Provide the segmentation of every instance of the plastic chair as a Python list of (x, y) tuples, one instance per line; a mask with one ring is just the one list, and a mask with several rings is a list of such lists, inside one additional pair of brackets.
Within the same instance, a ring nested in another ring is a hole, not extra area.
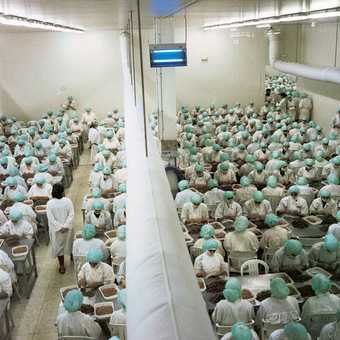
[(336, 321), (336, 316), (335, 311), (333, 312), (320, 312), (317, 314), (311, 316), (310, 329), (308, 329), (309, 332), (312, 338), (313, 339), (315, 339), (319, 336), (322, 329), (326, 324)]
[(229, 272), (233, 272), (240, 273), (241, 266), (247, 261), (253, 259), (257, 259), (257, 252), (255, 251), (249, 252), (235, 251), (231, 251), (228, 257)]
[(117, 334), (118, 332), (118, 336), (120, 340), (127, 340), (127, 331), (126, 324), (108, 324), (108, 325), (111, 335)]
[(269, 267), (267, 263), (261, 260), (256, 259), (252, 259), (243, 263), (240, 270), (241, 274), (241, 276), (244, 276), (244, 272), (246, 272), (247, 271), (249, 276), (258, 276), (259, 274), (259, 266), (261, 265), (263, 266), (265, 270), (265, 274), (268, 274), (269, 270)]

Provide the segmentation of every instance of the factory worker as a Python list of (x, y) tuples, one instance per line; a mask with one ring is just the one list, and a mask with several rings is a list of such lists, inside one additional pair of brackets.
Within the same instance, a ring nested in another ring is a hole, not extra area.
[(245, 159), (246, 163), (241, 166), (239, 171), (239, 175), (242, 176), (248, 176), (250, 172), (254, 170), (255, 168), (255, 164), (256, 158), (252, 155), (248, 154)]
[(17, 193), (16, 193), (14, 198), (15, 202), (13, 206), (11, 207), (17, 208), (23, 213), (23, 217), (26, 221), (32, 225), (34, 232), (37, 232), (36, 218), (36, 214), (32, 208), (32, 207), (23, 202), (27, 199), (25, 195), (19, 192)]
[(100, 181), (99, 187), (102, 191), (104, 195), (106, 191), (107, 192), (113, 191), (116, 186), (116, 183), (114, 177), (110, 168), (106, 167), (103, 171), (103, 176)]
[(289, 169), (288, 166), (287, 162), (283, 161), (280, 161), (277, 166), (277, 170), (276, 168), (272, 173), (272, 175), (276, 177), (281, 184), (286, 187), (287, 187), (293, 183), (294, 183), (295, 179), (295, 175), (292, 169)]
[(17, 181), (18, 186), (20, 186), (27, 190), (27, 185), (24, 178), (20, 176), (20, 172), (18, 168), (15, 166), (10, 166), (7, 171), (9, 176), (15, 178)]
[(97, 155), (98, 162), (104, 166), (104, 168), (106, 168), (113, 169), (115, 166), (115, 157), (113, 153), (110, 150), (104, 149), (101, 153)]
[(340, 175), (340, 156), (336, 156), (329, 161), (326, 166), (323, 170), (322, 175), (326, 178), (329, 174), (333, 174), (337, 176), (338, 178)]
[(314, 291), (316, 296), (309, 297), (304, 304), (302, 310), (301, 319), (302, 317), (302, 323), (306, 328), (309, 332), (313, 338), (319, 335), (321, 331), (324, 324), (316, 322), (315, 317), (313, 320), (313, 316), (315, 316), (326, 313), (331, 313), (336, 314), (340, 304), (340, 298), (335, 295), (330, 293), (329, 291), (331, 287), (331, 282), (329, 278), (322, 274), (315, 274), (312, 279), (312, 288)]
[(127, 293), (126, 289), (121, 289), (118, 293), (118, 297), (117, 301), (121, 308), (117, 310), (115, 310), (111, 316), (109, 323), (111, 327), (111, 334), (112, 336), (120, 334), (119, 329), (114, 326), (119, 325), (126, 325), (127, 319), (127, 313), (126, 309), (127, 305)]
[[(283, 320), (287, 322), (297, 321), (300, 316), (299, 304), (296, 298), (292, 296), (288, 296), (289, 294), (289, 288), (286, 283), (282, 278), (277, 277), (270, 280), (270, 285), (271, 297), (266, 299), (261, 302), (256, 316), (256, 324), (258, 328), (263, 328), (263, 320), (269, 320), (274, 315), (278, 315), (279, 320)], [(274, 324), (272, 331), (276, 328)]]
[(260, 247), (263, 249), (277, 249), (283, 246), (289, 237), (289, 231), (285, 228), (281, 227), (279, 217), (272, 213), (268, 213), (265, 218), (265, 223), (269, 228), (264, 232), (260, 242)]
[(233, 251), (248, 252), (256, 252), (259, 248), (259, 243), (257, 238), (255, 234), (251, 231), (247, 229), (249, 225), (249, 221), (246, 216), (241, 216), (236, 218), (234, 225), (235, 231), (227, 233), (224, 240), (224, 247), (229, 253)]
[(246, 326), (243, 322), (238, 322), (232, 326), (231, 332), (228, 333), (224, 335), (221, 339), (222, 340), (259, 340), (259, 338), (255, 331)]
[(19, 192), (25, 195), (27, 193), (26, 192), (25, 188), (19, 185), (18, 184), (17, 179), (13, 177), (8, 177), (5, 182), (6, 187), (4, 191), (3, 198), (5, 200), (7, 200), (14, 201), (15, 195), (15, 194)]
[(268, 101), (265, 101), (264, 105), (261, 107), (260, 112), (260, 114), (259, 112), (261, 118), (265, 119), (266, 117), (266, 116), (270, 110), (269, 103)]
[(99, 250), (100, 248), (103, 253), (105, 260), (107, 257), (107, 250), (105, 244), (101, 239), (97, 238), (95, 238), (96, 234), (96, 229), (94, 225), (92, 224), (85, 224), (83, 229), (82, 232), (82, 238), (76, 238), (73, 243), (72, 255), (75, 257), (76, 256), (86, 256), (89, 250), (93, 248), (98, 248)]
[(107, 131), (105, 137), (106, 137), (103, 142), (105, 148), (110, 151), (114, 153), (116, 153), (120, 146), (119, 142), (117, 138), (112, 130), (108, 130), (110, 131)]
[(266, 164), (265, 169), (267, 172), (267, 173), (271, 175), (279, 166), (281, 162), (280, 157), (281, 155), (279, 151), (275, 151), (271, 153), (271, 158)]
[(260, 162), (256, 162), (255, 165), (255, 169), (250, 172), (248, 176), (250, 180), (255, 186), (260, 187), (264, 187), (266, 183), (266, 179), (268, 178), (268, 174), (267, 173), (264, 169), (264, 165), (261, 163)]
[(228, 274), (228, 265), (224, 261), (223, 257), (217, 252), (218, 244), (217, 240), (210, 239), (203, 242), (203, 249), (204, 253), (200, 255), (195, 259), (194, 268), (197, 277), (202, 277), (207, 278), (210, 276), (219, 276), (223, 278)]
[(88, 212), (93, 210), (93, 205), (94, 201), (99, 201), (103, 203), (105, 211), (106, 210), (111, 210), (110, 202), (109, 199), (106, 199), (102, 197), (102, 193), (100, 189), (98, 188), (93, 188), (91, 192), (92, 197), (87, 199), (85, 195), (85, 201), (84, 208), (85, 206), (85, 211)]
[(36, 167), (33, 163), (33, 157), (25, 157), (21, 163), (20, 168), (20, 172), (22, 176), (27, 178), (30, 177), (34, 177), (34, 176), (36, 172)]
[(51, 184), (47, 183), (46, 179), (43, 175), (39, 174), (33, 180), (33, 184), (30, 189), (27, 195), (29, 197), (27, 198), (42, 197), (47, 197), (51, 198), (52, 194), (52, 188)]
[(332, 224), (328, 229), (328, 234), (332, 234), (333, 235), (337, 238), (338, 242), (340, 242), (340, 211), (337, 211), (335, 217), (338, 223)]
[(327, 178), (327, 185), (323, 186), (321, 189), (321, 190), (325, 190), (330, 192), (332, 198), (333, 198), (336, 200), (338, 200), (340, 196), (340, 181), (338, 177), (334, 174), (330, 174)]
[(26, 141), (22, 138), (19, 138), (17, 141), (17, 145), (15, 146), (14, 155), (15, 158), (19, 156), (24, 156), (25, 150), (25, 145)]
[(310, 213), (313, 215), (318, 215), (331, 216), (335, 217), (337, 210), (337, 205), (336, 201), (331, 198), (331, 195), (329, 191), (325, 190), (320, 190), (319, 195), (320, 197), (313, 200), (310, 207)]
[(78, 275), (78, 286), (81, 288), (90, 288), (95, 289), (102, 285), (113, 284), (115, 280), (115, 276), (112, 267), (102, 261), (103, 259), (103, 254), (101, 250), (97, 248), (93, 248), (88, 251), (86, 258), (87, 262), (83, 265)]
[(123, 168), (115, 170), (114, 176), (115, 184), (115, 190), (120, 184), (124, 184), (127, 183), (127, 179), (128, 171), (126, 163), (122, 164), (124, 165)]
[(70, 122), (69, 124), (70, 128), (72, 131), (73, 132), (77, 133), (81, 133), (83, 129), (78, 117), (74, 117)]
[(315, 167), (317, 170), (317, 172), (319, 180), (327, 178), (328, 175), (332, 172), (330, 164), (324, 157), (324, 152), (320, 151), (322, 152), (317, 152), (315, 158)]
[(112, 243), (110, 247), (110, 252), (112, 260), (113, 259), (118, 259), (122, 260), (125, 259), (126, 255), (126, 226), (124, 225), (120, 225), (117, 229), (117, 237)]
[(2, 178), (6, 176), (7, 175), (8, 163), (8, 157), (2, 157), (0, 160), (0, 175)]
[(242, 178), (241, 176), (240, 183), (241, 187), (236, 190), (235, 200), (242, 206), (244, 205), (244, 203), (252, 198), (253, 193), (257, 191), (257, 188), (252, 184), (251, 183), (249, 177), (245, 176), (243, 176)]
[(246, 146), (243, 144), (241, 144), (237, 146), (235, 151), (232, 154), (232, 160), (236, 162), (238, 165), (242, 165), (245, 161), (247, 155)]
[(300, 168), (304, 166), (304, 162), (303, 160), (302, 153), (298, 151), (294, 151), (292, 156), (293, 162), (292, 160), (289, 164), (289, 168), (293, 171), (296, 176)]
[(266, 187), (262, 189), (264, 196), (270, 200), (269, 197), (274, 196), (279, 197), (283, 197), (285, 194), (285, 190), (283, 187), (279, 186), (278, 185), (278, 181), (276, 177), (274, 176), (269, 176), (266, 181), (267, 185)]
[[(72, 147), (68, 141), (64, 139), (60, 139), (59, 142), (60, 146), (58, 154), (61, 159), (64, 159), (68, 161), (69, 163), (73, 158), (73, 156)], [(61, 164), (62, 166), (62, 163)]]
[(64, 170), (63, 165), (60, 159), (53, 153), (48, 156), (48, 165), (47, 163), (48, 168), (48, 172), (53, 176), (63, 176), (64, 174)]
[(119, 209), (117, 211), (114, 216), (113, 224), (114, 228), (116, 228), (122, 225), (125, 225), (126, 223), (127, 218), (126, 213), (126, 204), (124, 201), (124, 205)]
[[(301, 340), (310, 340), (312, 339), (310, 335), (302, 324), (296, 322), (292, 322), (286, 325), (285, 325), (283, 329), (279, 329), (274, 331), (270, 336), (268, 340), (284, 340), (288, 339)], [(324, 339), (319, 339), (322, 340), (326, 340)]]
[(75, 289), (68, 292), (65, 297), (63, 305), (65, 311), (57, 316), (57, 326), (58, 336), (63, 337), (68, 337), (72, 336), (81, 337), (90, 337), (94, 339), (99, 340), (101, 336), (102, 331), (100, 325), (90, 316), (81, 312), (80, 310), (83, 303), (83, 295), (79, 290)]
[(127, 197), (126, 188), (126, 184), (124, 183), (122, 183), (118, 185), (118, 193), (119, 193), (113, 200), (112, 205), (112, 209), (113, 213), (115, 213), (119, 210), (124, 208), (125, 206), (126, 201)]
[(99, 132), (97, 123), (95, 122), (90, 125), (88, 133), (88, 139), (91, 150), (91, 161), (94, 162), (95, 157), (98, 150), (98, 145), (100, 144), (101, 140), (100, 132)]
[(210, 174), (208, 172), (204, 171), (204, 167), (200, 164), (196, 164), (194, 173), (193, 173), (189, 183), (191, 188), (192, 187), (202, 192), (206, 191), (208, 187), (208, 182), (211, 178)]
[(82, 116), (81, 122), (83, 125), (84, 130), (87, 132), (89, 126), (96, 120), (96, 116), (92, 109), (93, 108), (85, 108), (85, 111)]
[(216, 205), (223, 201), (223, 197), (224, 193), (223, 190), (219, 189), (217, 180), (213, 179), (210, 179), (208, 182), (208, 190), (204, 195), (204, 203), (209, 206), (210, 205)]
[(183, 171), (186, 168), (191, 165), (190, 164), (191, 148), (193, 148), (193, 147), (190, 143), (188, 146), (184, 146), (184, 147), (178, 150), (178, 168)]
[(305, 165), (304, 167), (300, 168), (297, 174), (298, 177), (304, 177), (310, 182), (316, 181), (318, 178), (318, 171), (315, 167), (315, 161), (312, 159), (306, 159), (304, 163)]
[(276, 210), (278, 214), (284, 214), (298, 216), (304, 216), (308, 215), (308, 207), (307, 203), (305, 199), (299, 196), (300, 190), (298, 186), (295, 185), (290, 187), (288, 191), (289, 195), (281, 199), (281, 200)]
[(90, 224), (92, 224), (96, 226), (96, 232), (98, 233), (102, 233), (108, 230), (112, 230), (112, 219), (110, 214), (109, 211), (105, 210), (104, 207), (104, 203), (99, 200), (93, 200), (92, 210), (88, 212), (87, 213), (85, 217), (85, 223)]
[(211, 155), (211, 163), (216, 166), (219, 163), (221, 154), (222, 154), (221, 150), (221, 146), (218, 144), (213, 144), (213, 151)]
[(212, 155), (214, 151), (213, 148), (213, 141), (210, 139), (206, 139), (204, 143), (205, 146), (203, 147), (201, 151), (203, 158), (204, 162), (208, 164), (212, 162)]
[(52, 184), (53, 184), (54, 179), (52, 175), (48, 173), (48, 165), (46, 164), (40, 164), (37, 169), (38, 172), (36, 174), (33, 179), (34, 180), (39, 176), (41, 176), (45, 178), (47, 183)]
[(237, 180), (236, 175), (233, 169), (231, 169), (229, 162), (221, 162), (223, 163), (219, 164), (218, 169), (215, 173), (214, 175), (214, 179), (217, 180), (220, 186), (225, 186), (237, 183)]
[(12, 285), (12, 281), (9, 273), (4, 270), (0, 267), (0, 298), (7, 298), (12, 296), (13, 292)]
[(324, 240), (313, 245), (309, 253), (309, 262), (311, 267), (318, 266), (330, 271), (334, 271), (338, 265), (340, 258), (339, 247), (339, 243), (335, 236), (331, 234), (325, 236)]
[(99, 163), (96, 163), (93, 169), (90, 174), (89, 183), (90, 187), (92, 188), (99, 187), (101, 179), (102, 179), (103, 175), (102, 170), (103, 172), (104, 167)]
[(234, 199), (234, 192), (230, 191), (226, 191), (223, 195), (223, 200), (217, 207), (215, 213), (215, 219), (219, 221), (220, 221), (224, 219), (229, 219), (234, 220), (238, 217), (242, 215), (242, 209), (239, 203), (235, 202)]
[(59, 264), (59, 273), (64, 274), (65, 272), (64, 259), (64, 255), (71, 255), (73, 239), (74, 229), (73, 231), (74, 209), (73, 204), (71, 200), (65, 196), (64, 188), (62, 184), (54, 184), (52, 191), (52, 199), (49, 200), (47, 204), (47, 215), (49, 228), (49, 232), (52, 248), (52, 257), (57, 257)]
[(255, 191), (252, 195), (252, 199), (251, 199), (246, 202), (245, 203), (243, 211), (244, 211), (244, 215), (248, 217), (250, 220), (255, 221), (264, 221), (266, 215), (272, 212), (272, 209), (269, 201), (265, 199), (263, 193), (260, 191)]
[(273, 272), (291, 272), (302, 271), (308, 267), (308, 257), (300, 241), (291, 239), (285, 242), (284, 246), (277, 250), (274, 255), (271, 262), (270, 267)]
[(43, 159), (46, 153), (44, 149), (43, 148), (42, 143), (40, 141), (36, 141), (38, 142), (35, 142), (33, 152), (34, 157), (37, 157), (39, 159)]
[(336, 321), (327, 324), (322, 328), (319, 339), (322, 340), (336, 340), (340, 338), (340, 304), (336, 312)]
[(26, 221), (23, 217), (23, 215), (22, 211), (17, 208), (11, 207), (9, 213), (9, 221), (8, 221), (0, 227), (0, 234), (2, 238), (7, 238), (5, 237), (13, 236), (19, 238), (32, 238), (32, 237), (34, 233), (32, 225)]
[(15, 283), (17, 280), (14, 264), (11, 259), (7, 254), (6, 252), (0, 249), (0, 269), (1, 269), (7, 273), (8, 273), (11, 279), (12, 283)]
[(255, 156), (257, 161), (263, 163), (263, 164), (267, 162), (267, 161), (270, 157), (270, 153), (271, 154), (266, 143), (261, 143), (260, 146), (261, 147), (254, 152), (254, 156)]
[(212, 315), (212, 319), (214, 323), (223, 326), (232, 326), (237, 322), (241, 321), (245, 323), (249, 323), (253, 321), (255, 316), (253, 307), (251, 303), (247, 300), (241, 298), (241, 285), (239, 280), (235, 278), (229, 278), (223, 291), (224, 299), (218, 302), (216, 306)]
[(178, 183), (179, 192), (176, 195), (175, 201), (177, 209), (182, 209), (184, 204), (187, 203), (191, 202), (191, 197), (195, 195), (195, 192), (190, 189), (189, 188), (189, 183), (187, 180), (183, 180)]
[(183, 206), (181, 214), (181, 219), (183, 223), (187, 224), (198, 223), (196, 224), (208, 222), (209, 216), (208, 210), (207, 206), (203, 203), (202, 202), (203, 200), (201, 195), (197, 194), (196, 194), (191, 197), (191, 202), (185, 203)]
[(206, 240), (211, 240), (209, 239), (216, 240), (218, 243), (218, 247), (217, 252), (223, 256), (225, 255), (225, 252), (222, 245), (220, 241), (215, 239), (215, 230), (213, 226), (209, 224), (206, 224), (202, 226), (200, 232), (200, 236), (201, 238), (196, 241), (193, 247), (203, 249), (203, 245)]

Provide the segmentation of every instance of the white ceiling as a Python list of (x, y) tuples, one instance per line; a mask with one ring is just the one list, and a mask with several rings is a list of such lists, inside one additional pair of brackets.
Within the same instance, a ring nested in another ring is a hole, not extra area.
[[(0, 0), (0, 12), (33, 18), (56, 23), (83, 28), (90, 31), (92, 30), (125, 29), (130, 9), (136, 14), (136, 0)], [(280, 3), (279, 8), (282, 14), (292, 13), (301, 10), (301, 0), (282, 0), (278, 1), (272, 0), (141, 0), (142, 24), (145, 28), (152, 26), (154, 16), (164, 16), (176, 13), (181, 17), (184, 13), (184, 9), (187, 5), (186, 11), (189, 17), (201, 24), (205, 24), (246, 19), (269, 16), (277, 14), (275, 4)], [(311, 9), (326, 8), (340, 6), (340, 0), (309, 0)], [(0, 25), (0, 31), (29, 30), (21, 28), (16, 28)]]

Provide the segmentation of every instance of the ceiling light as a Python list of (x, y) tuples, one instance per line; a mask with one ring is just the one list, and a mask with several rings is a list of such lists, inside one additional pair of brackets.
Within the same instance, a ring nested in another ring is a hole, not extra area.
[(255, 26), (258, 28), (270, 28), (271, 26), (271, 24), (260, 24)]
[(307, 20), (309, 17), (306, 15), (294, 15), (296, 16), (291, 16), (283, 17), (278, 19), (280, 23), (281, 22), (289, 22), (300, 21)]
[(340, 11), (330, 11), (326, 12), (322, 12), (309, 14), (308, 17), (311, 19), (320, 19), (324, 18), (339, 17), (340, 15)]

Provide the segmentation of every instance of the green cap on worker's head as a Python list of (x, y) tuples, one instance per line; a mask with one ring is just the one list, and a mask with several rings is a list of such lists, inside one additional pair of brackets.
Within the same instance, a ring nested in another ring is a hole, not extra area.
[(209, 239), (215, 236), (215, 231), (214, 227), (210, 224), (206, 224), (202, 226), (200, 232), (200, 236), (205, 239)]
[(316, 295), (327, 293), (330, 290), (331, 286), (331, 282), (329, 278), (325, 275), (320, 273), (313, 276), (312, 281), (312, 287)]
[(301, 254), (303, 250), (303, 247), (301, 242), (297, 240), (293, 239), (290, 239), (285, 242), (285, 248), (288, 254), (291, 255), (296, 256)]
[(80, 310), (83, 303), (83, 296), (81, 292), (77, 289), (73, 289), (67, 293), (64, 299), (63, 305), (66, 311), (70, 313), (79, 311)]
[(250, 184), (251, 183), (249, 177), (245, 176), (242, 176), (240, 180), (240, 185), (243, 187), (248, 187)]
[(205, 170), (204, 169), (203, 165), (200, 164), (196, 164), (195, 169), (195, 170), (197, 173), (201, 173)]
[(314, 160), (309, 158), (310, 159), (306, 159), (304, 163), (305, 163), (306, 166), (310, 167), (314, 166), (315, 162)]
[(126, 183), (120, 183), (118, 186), (118, 192), (121, 193), (126, 193), (127, 189), (126, 188)]
[(92, 263), (98, 263), (102, 261), (104, 256), (103, 251), (99, 248), (91, 248), (88, 252), (86, 257), (87, 261), (87, 262)]
[(226, 200), (233, 199), (234, 197), (234, 192), (232, 191), (227, 191), (223, 193), (224, 200)]
[(218, 244), (217, 240), (213, 239), (207, 239), (209, 240), (204, 240), (203, 245), (203, 251), (213, 250), (217, 250), (218, 248)]
[(330, 174), (327, 178), (327, 180), (328, 184), (339, 185), (340, 183), (340, 181), (336, 174), (332, 174), (334, 173)]
[(57, 158), (56, 154), (52, 153), (53, 154), (49, 154), (48, 159), (50, 162), (56, 162)]
[(308, 182), (306, 178), (302, 176), (300, 178), (299, 176), (296, 182), (296, 184), (300, 186), (304, 186), (308, 185)]
[(43, 185), (46, 181), (46, 178), (42, 175), (36, 175), (35, 179), (34, 177), (34, 182), (39, 185)]
[(340, 156), (337, 156), (335, 157), (330, 161), (336, 166), (340, 166)]
[(180, 180), (182, 181), (178, 182), (178, 187), (180, 191), (181, 191), (185, 190), (189, 188), (189, 182), (186, 180)]
[(328, 250), (330, 252), (334, 252), (338, 250), (339, 249), (339, 245), (338, 241), (334, 235), (332, 234), (327, 234), (324, 239), (324, 243), (326, 250)]
[(330, 191), (323, 189), (321, 189), (319, 193), (320, 197), (323, 198), (330, 198), (331, 196), (331, 195)]
[(256, 203), (260, 203), (264, 200), (264, 196), (262, 192), (260, 191), (255, 191), (252, 195), (252, 197)]
[(219, 187), (218, 186), (218, 181), (214, 179), (210, 179), (208, 182), (208, 189), (211, 190), (211, 189)]
[(276, 298), (281, 300), (286, 299), (289, 294), (289, 289), (286, 283), (282, 278), (278, 277), (274, 278), (273, 278), (270, 283), (270, 288), (272, 297)]
[(47, 172), (48, 170), (48, 165), (43, 163), (44, 164), (39, 164), (38, 168), (38, 172)]
[(240, 299), (241, 295), (241, 290), (239, 290), (231, 288), (225, 288), (223, 291), (223, 295), (227, 301), (232, 302), (232, 303), (235, 302)]
[(110, 168), (109, 167), (105, 167), (103, 171), (103, 174), (106, 175), (111, 175), (112, 173)]
[(203, 200), (201, 195), (197, 194), (195, 194), (191, 197), (191, 201), (194, 205), (198, 205), (201, 204)]
[(93, 239), (96, 234), (96, 229), (94, 225), (92, 224), (85, 224), (82, 232), (83, 238), (86, 240)]
[(96, 187), (92, 189), (92, 197), (95, 198), (100, 198), (102, 194), (101, 189), (97, 187)]
[(296, 322), (292, 322), (284, 326), (284, 335), (287, 339), (302, 340), (308, 340), (311, 338), (310, 337), (306, 329), (302, 324)]
[(243, 216), (240, 216), (236, 218), (234, 224), (235, 231), (239, 232), (243, 232), (244, 231), (247, 229), (249, 225), (249, 221), (247, 217)]
[(104, 205), (102, 201), (97, 199), (93, 202), (92, 206), (94, 210), (102, 210), (104, 207)]
[(257, 170), (259, 172), (264, 170), (264, 167), (262, 163), (258, 162), (256, 162), (255, 165), (256, 172)]
[(96, 163), (94, 169), (95, 172), (99, 172), (103, 171), (104, 167), (101, 163)]
[(23, 218), (23, 214), (21, 210), (19, 208), (15, 207), (11, 207), (10, 209), (9, 216), (10, 220), (14, 222), (18, 222), (19, 221)]
[(253, 338), (252, 332), (251, 332), (250, 328), (246, 326), (243, 322), (238, 322), (232, 326), (231, 334), (233, 340), (252, 340)]
[(22, 202), (26, 200), (26, 196), (22, 193), (20, 192), (16, 192), (14, 198), (15, 202)]
[(265, 221), (264, 221), (266, 225), (268, 225), (270, 227), (276, 226), (278, 224), (279, 220), (280, 220), (278, 216), (272, 213), (270, 213), (265, 216)]
[(213, 146), (213, 150), (216, 152), (220, 151), (221, 150), (221, 146), (218, 144), (214, 144)]
[(298, 186), (296, 185), (292, 185), (294, 186), (290, 186), (288, 190), (289, 194), (295, 193), (293, 194), (299, 194), (300, 192), (300, 190)]
[(226, 162), (222, 162), (219, 166), (219, 167), (222, 172), (225, 172), (229, 170), (230, 166), (229, 162), (225, 161)]
[(14, 177), (8, 177), (5, 182), (7, 186), (16, 186), (17, 184), (17, 179)]

